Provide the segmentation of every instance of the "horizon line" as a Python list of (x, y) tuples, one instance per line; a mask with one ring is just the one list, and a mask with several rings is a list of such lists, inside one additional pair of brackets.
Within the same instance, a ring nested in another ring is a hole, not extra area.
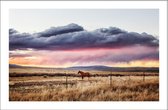
[[(145, 68), (158, 68), (160, 67), (152, 66), (148, 66), (150, 67), (146, 66), (115, 66), (101, 65), (82, 65), (68, 66), (64, 67), (63, 66), (61, 67), (60, 67), (56, 66), (58, 67), (50, 66), (45, 66), (31, 65), (24, 65), (12, 64), (8, 64), (10, 65), (14, 65), (24, 67), (28, 67), (41, 68), (64, 68), (77, 67), (85, 67), (98, 66), (112, 67), (125, 68), (133, 68), (131, 67), (140, 68), (138, 67), (142, 68), (140, 67)], [(10, 68), (10, 67), (9, 66), (9, 68)]]

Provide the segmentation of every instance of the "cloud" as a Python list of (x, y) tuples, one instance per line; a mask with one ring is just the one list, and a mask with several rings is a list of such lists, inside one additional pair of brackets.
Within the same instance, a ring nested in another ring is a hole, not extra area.
[(15, 53), (9, 53), (9, 58), (10, 58), (23, 57), (23, 58), (26, 57), (31, 57), (33, 56), (29, 54), (25, 54)]
[(47, 37), (54, 36), (67, 33), (71, 33), (85, 30), (83, 29), (84, 28), (80, 26), (73, 23), (71, 24), (70, 24), (66, 26), (55, 27), (51, 27), (51, 28), (41, 32), (37, 33), (40, 37)]
[(100, 59), (97, 59), (98, 62), (127, 62), (139, 60), (158, 60), (159, 58), (159, 52), (153, 52), (151, 53), (136, 54), (128, 54), (127, 52), (127, 54), (113, 55), (115, 56), (108, 54), (104, 56)]
[(150, 47), (158, 47), (159, 45), (159, 40), (153, 36), (146, 33), (127, 32), (127, 31), (114, 27), (105, 28), (101, 28), (93, 31), (90, 31), (84, 30), (84, 28), (76, 24), (68, 24), (70, 25), (59, 27), (53, 27), (44, 31), (32, 34), (26, 33), (20, 33), (13, 29), (9, 29), (9, 44), (10, 50), (24, 50), (28, 49), (45, 50), (65, 50), (95, 48), (120, 48), (130, 46), (140, 45)]
[(16, 30), (11, 28), (10, 30), (9, 28), (9, 35), (11, 35), (19, 32), (17, 31)]
[[(89, 65), (102, 64), (107, 64), (124, 62), (139, 61), (141, 60), (146, 61), (158, 61), (159, 59), (159, 51), (156, 49), (152, 47), (132, 46), (134, 47), (126, 47), (118, 49), (102, 49), (84, 50), (74, 50), (73, 52), (71, 51), (57, 51), (43, 50), (33, 51), (30, 53), (25, 54), (25, 53), (20, 52), (20, 54), (17, 52), (9, 55), (11, 56), (10, 58), (20, 58), (35, 57), (39, 59), (36, 59), (36, 63), (39, 65), (40, 64), (44, 64), (49, 63), (55, 65), (55, 64), (60, 65), (64, 64), (65, 63), (71, 63), (80, 65), (81, 64)], [(22, 51), (21, 49), (20, 51)]]

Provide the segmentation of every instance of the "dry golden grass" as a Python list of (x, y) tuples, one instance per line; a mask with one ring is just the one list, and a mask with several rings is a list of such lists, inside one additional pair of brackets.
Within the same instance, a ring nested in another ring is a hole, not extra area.
[[(143, 82), (143, 78), (140, 76), (132, 76), (129, 81), (129, 77), (113, 77), (112, 80), (112, 84), (110, 87), (109, 80), (110, 82), (109, 77), (93, 77), (88, 80), (86, 77), (84, 80), (80, 80), (82, 79), (78, 77), (68, 77), (68, 82), (73, 81), (76, 83), (72, 85), (70, 83), (66, 89), (66, 84), (62, 84), (58, 81), (65, 82), (65, 77), (46, 77), (48, 78), (40, 77), (22, 77), (16, 78), (14, 77), (10, 78), (9, 95), (9, 100), (12, 101), (159, 101), (159, 77), (157, 76), (148, 76), (145, 78), (145, 82)], [(34, 85), (22, 85), (23, 81), (25, 83), (30, 83)], [(15, 86), (17, 82), (20, 86)], [(39, 84), (41, 82), (45, 82), (40, 85)], [(53, 82), (48, 82), (48, 81), (52, 81)], [(35, 83), (35, 82), (39, 82), (39, 83)]]

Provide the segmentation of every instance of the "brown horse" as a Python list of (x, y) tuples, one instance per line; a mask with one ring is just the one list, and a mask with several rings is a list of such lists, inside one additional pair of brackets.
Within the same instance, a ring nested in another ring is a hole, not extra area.
[(78, 74), (80, 74), (82, 78), (83, 81), (84, 77), (88, 77), (89, 80), (90, 74), (89, 72), (78, 71)]

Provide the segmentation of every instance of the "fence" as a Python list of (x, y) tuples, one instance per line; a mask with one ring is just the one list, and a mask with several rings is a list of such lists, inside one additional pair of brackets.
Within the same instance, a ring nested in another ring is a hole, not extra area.
[[(21, 86), (36, 85), (44, 85), (46, 83), (50, 83), (54, 85), (58, 84), (61, 85), (65, 85), (66, 90), (68, 87), (68, 85), (72, 85), (76, 84), (80, 81), (82, 82), (83, 81), (84, 84), (84, 81), (82, 79), (82, 77), (81, 80), (80, 80), (79, 79), (75, 81), (70, 79), (76, 77), (76, 78), (80, 78), (81, 76), (78, 74), (69, 73), (65, 72), (66, 73), (51, 73), (53, 74), (45, 73), (35, 73), (31, 74), (27, 73), (18, 73), (20, 74), (14, 73), (10, 73), (9, 76), (12, 77), (27, 77), (38, 76), (42, 76), (43, 78), (54, 77), (63, 77), (63, 82), (62, 80), (58, 81), (54, 81), (38, 82), (31, 82), (27, 83), (29, 82), (24, 83), (22, 82), (23, 83), (18, 82), (20, 83), (15, 83), (15, 85), (10, 85), (12, 86), (16, 86), (23, 85)], [(103, 74), (104, 73), (100, 74), (92, 74), (90, 75), (91, 79), (93, 76), (95, 79), (99, 77), (109, 77), (109, 85), (112, 86), (112, 83), (114, 79), (112, 78), (115, 77), (128, 77), (129, 81), (130, 80), (132, 79), (129, 77), (136, 76), (142, 77), (142, 81), (145, 82), (146, 78), (146, 77), (151, 76), (159, 76), (159, 74), (157, 73), (148, 73), (143, 72), (143, 74), (141, 71), (141, 74), (133, 73), (119, 73), (115, 74), (117, 73)]]
[[(94, 78), (99, 77), (110, 77), (109, 80), (109, 85), (112, 86), (113, 78), (114, 77), (124, 77), (128, 76), (129, 78), (129, 82), (131, 79), (130, 77), (133, 76), (137, 76), (142, 77), (142, 81), (145, 82), (146, 77), (153, 76), (159, 77), (158, 76), (160, 75), (157, 73), (147, 73), (147, 75), (144, 71), (143, 74), (111, 74), (113, 73), (109, 74), (93, 74), (89, 77), (96, 77)], [(66, 90), (68, 87), (68, 83), (69, 85), (68, 79), (69, 75), (71, 78), (72, 76), (67, 74), (67, 72), (65, 77), (66, 81)], [(73, 77), (82, 77), (79, 75), (74, 75), (76, 76), (73, 75)]]

